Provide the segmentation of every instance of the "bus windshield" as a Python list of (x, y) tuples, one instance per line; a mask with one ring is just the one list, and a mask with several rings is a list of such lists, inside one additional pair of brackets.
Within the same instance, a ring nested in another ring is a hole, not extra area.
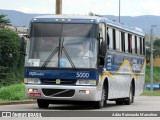
[(25, 62), (25, 66), (36, 67), (47, 67), (66, 68), (96, 68), (97, 64), (97, 30), (97, 25), (93, 24), (70, 24), (50, 23), (32, 23), (31, 26), (30, 36), (30, 40), (28, 46), (28, 50)]

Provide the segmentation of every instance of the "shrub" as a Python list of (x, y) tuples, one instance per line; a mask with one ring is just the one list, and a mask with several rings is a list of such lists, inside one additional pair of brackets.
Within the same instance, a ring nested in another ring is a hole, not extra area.
[(0, 99), (3, 100), (10, 100), (8, 101), (17, 100), (25, 100), (26, 98), (25, 97), (24, 88), (24, 84), (15, 84), (17, 85), (7, 86), (9, 87), (4, 87), (0, 88)]

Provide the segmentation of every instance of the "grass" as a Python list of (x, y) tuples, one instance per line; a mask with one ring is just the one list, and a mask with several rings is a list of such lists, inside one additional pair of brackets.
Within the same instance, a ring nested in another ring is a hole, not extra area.
[(160, 96), (160, 90), (155, 90), (157, 91), (145, 91), (140, 95), (143, 96)]
[[(160, 83), (160, 67), (153, 67), (153, 75), (154, 83)], [(150, 91), (146, 91), (146, 90), (140, 95), (145, 96), (160, 96), (160, 90), (152, 91), (153, 92)], [(149, 83), (150, 85), (150, 66), (148, 65), (146, 65), (145, 81), (145, 84)]]
[(9, 100), (4, 100), (0, 99), (0, 103), (4, 103), (17, 102), (22, 102), (29, 101), (33, 101), (33, 99), (29, 99), (21, 100), (11, 100), (13, 101)]
[(1, 87), (0, 90), (0, 102), (15, 101), (17, 101), (26, 100), (25, 96), (24, 85), (22, 82), (21, 84), (17, 84), (5, 87)]
[[(153, 70), (154, 76), (153, 74), (154, 82), (155, 83), (159, 83), (160, 81), (160, 67), (154, 67)], [(146, 65), (146, 70), (145, 79), (145, 83), (150, 83), (150, 66), (148, 65)]]

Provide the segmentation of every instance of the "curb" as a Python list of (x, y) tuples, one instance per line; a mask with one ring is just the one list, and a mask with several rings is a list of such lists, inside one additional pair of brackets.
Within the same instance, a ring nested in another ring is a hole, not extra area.
[(17, 102), (12, 102), (0, 103), (0, 106), (5, 105), (10, 105), (23, 104), (35, 104), (37, 102), (35, 101), (15, 101)]

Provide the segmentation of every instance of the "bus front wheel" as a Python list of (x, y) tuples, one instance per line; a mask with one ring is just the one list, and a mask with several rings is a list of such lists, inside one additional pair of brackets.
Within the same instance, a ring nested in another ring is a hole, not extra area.
[(48, 108), (49, 104), (49, 101), (45, 100), (37, 99), (37, 103), (39, 108)]
[(94, 108), (98, 109), (103, 108), (106, 104), (106, 94), (107, 96), (106, 89), (103, 87), (105, 86), (103, 86), (101, 98), (101, 100), (99, 101), (94, 102)]
[(124, 99), (124, 104), (127, 105), (129, 105), (134, 102), (133, 90), (133, 86), (131, 84), (130, 89), (129, 96), (125, 101)]

